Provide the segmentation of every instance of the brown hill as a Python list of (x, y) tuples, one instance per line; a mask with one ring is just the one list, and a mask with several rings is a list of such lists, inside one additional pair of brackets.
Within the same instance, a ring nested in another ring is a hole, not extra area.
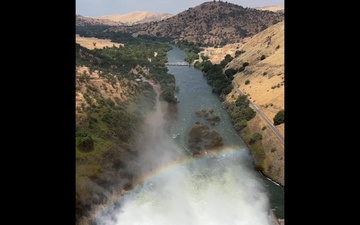
[(256, 7), (256, 9), (263, 10), (267, 10), (275, 12), (284, 12), (285, 8), (284, 10), (284, 6), (267, 6), (263, 7)]
[(174, 16), (161, 21), (152, 22), (139, 24), (131, 26), (119, 26), (107, 29), (110, 31), (131, 33), (135, 36), (138, 35), (164, 37), (201, 44), (218, 45), (224, 43), (234, 43), (239, 42), (244, 38), (251, 36), (284, 19), (283, 13), (278, 13), (266, 10), (260, 10), (252, 8), (246, 8), (232, 3), (216, 1), (218, 2), (210, 2), (206, 2), (195, 7), (184, 11)]
[(101, 19), (106, 19), (125, 24), (130, 25), (134, 24), (143, 23), (154, 21), (159, 21), (173, 16), (172, 14), (168, 13), (157, 13), (145, 11), (136, 11), (126, 14), (121, 14), (107, 15), (99, 17)]

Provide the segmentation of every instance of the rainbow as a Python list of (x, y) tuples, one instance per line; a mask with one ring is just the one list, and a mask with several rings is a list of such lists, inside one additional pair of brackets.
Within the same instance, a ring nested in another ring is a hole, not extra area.
[(239, 148), (239, 146), (232, 146), (224, 148), (218, 149), (215, 151), (209, 151), (202, 156), (196, 157), (191, 156), (187, 157), (183, 157), (182, 159), (171, 162), (158, 168), (152, 170), (139, 177), (132, 182), (133, 186), (131, 190), (127, 191), (123, 190), (120, 190), (116, 193), (108, 200), (106, 204), (99, 206), (95, 211), (93, 218), (97, 218), (100, 213), (104, 211), (125, 195), (130, 193), (142, 186), (140, 185), (148, 181), (164, 175), (165, 174), (170, 173), (178, 168), (182, 167), (189, 164), (196, 163), (203, 161), (206, 159), (219, 155), (239, 153), (242, 149)]
[(149, 172), (141, 176), (133, 181), (134, 188), (138, 187), (139, 185), (155, 178), (161, 176), (166, 173), (169, 173), (174, 170), (180, 167), (182, 167), (189, 164), (199, 162), (212, 157), (219, 155), (225, 154), (229, 154), (237, 152), (241, 149), (238, 148), (230, 147), (226, 148), (224, 148), (219, 150), (213, 151), (209, 151), (205, 154), (202, 156), (197, 157), (191, 156), (181, 158), (183, 159), (176, 160), (160, 167)]

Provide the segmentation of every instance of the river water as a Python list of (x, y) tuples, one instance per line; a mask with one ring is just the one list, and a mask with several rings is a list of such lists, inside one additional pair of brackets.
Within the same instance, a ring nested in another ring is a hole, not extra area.
[[(194, 122), (199, 121), (199, 117), (195, 116), (194, 112), (200, 109), (213, 109), (216, 115), (220, 116), (221, 122), (213, 128), (220, 133), (224, 140), (225, 145), (232, 146), (236, 146), (241, 149), (249, 151), (245, 143), (237, 134), (232, 125), (231, 120), (226, 110), (221, 107), (221, 102), (218, 96), (212, 93), (210, 84), (209, 86), (205, 77), (203, 76), (201, 71), (193, 67), (181, 66), (168, 66), (169, 73), (174, 75), (176, 79), (176, 84), (179, 88), (179, 91), (176, 96), (179, 102), (178, 107), (179, 114), (178, 129), (184, 135), (179, 137), (179, 142), (185, 149), (187, 141), (187, 137), (186, 133), (190, 129)], [(283, 188), (264, 177), (260, 173), (255, 176), (260, 179), (262, 183), (266, 188), (268, 192), (268, 196), (270, 200), (271, 207), (275, 215), (279, 218), (284, 218), (284, 192)], [(186, 53), (177, 47), (172, 45), (173, 49), (167, 53), (169, 63), (170, 62), (183, 62), (187, 56)], [(178, 131), (174, 131), (175, 134)]]
[[(161, 104), (157, 103), (156, 111), (148, 117), (147, 124), (144, 128), (143, 138), (139, 143), (142, 147), (142, 152), (134, 168), (141, 166), (141, 176), (135, 183), (135, 187), (124, 195), (100, 214), (97, 219), (97, 224), (112, 225), (231, 225), (275, 225), (273, 214), (268, 212), (273, 211), (277, 218), (284, 218), (284, 194), (283, 189), (254, 170), (252, 164), (252, 156), (244, 141), (236, 134), (226, 110), (221, 107), (221, 102), (218, 96), (212, 93), (211, 89), (201, 71), (195, 68), (187, 66), (168, 66), (169, 73), (174, 75), (176, 80), (178, 105), (177, 117), (170, 128), (170, 132), (165, 128), (164, 115)], [(223, 139), (223, 145), (220, 150), (197, 158), (187, 156), (188, 149), (187, 145), (189, 130), (197, 123), (207, 124), (214, 131), (220, 134)], [(183, 62), (186, 56), (185, 52), (172, 45), (173, 49), (168, 52), (168, 62)], [(212, 110), (214, 115), (220, 116), (220, 121), (214, 124), (207, 121), (195, 113), (200, 110)]]

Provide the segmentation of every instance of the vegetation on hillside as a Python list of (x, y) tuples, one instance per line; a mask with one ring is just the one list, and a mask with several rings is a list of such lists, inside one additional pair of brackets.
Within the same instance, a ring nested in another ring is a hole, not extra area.
[(236, 100), (234, 103), (223, 104), (226, 108), (229, 113), (230, 116), (233, 124), (236, 131), (240, 134), (240, 131), (246, 127), (247, 127), (247, 122), (254, 118), (256, 114), (256, 112), (249, 106), (250, 102), (247, 98), (247, 95), (240, 95)]
[[(76, 44), (76, 51), (77, 55), (76, 62), (76, 66), (88, 66), (92, 72), (96, 70), (101, 71), (102, 76), (106, 76), (109, 74), (115, 74), (118, 76), (130, 79), (134, 79), (139, 77), (139, 74), (148, 79), (152, 79), (156, 83), (160, 83), (162, 92), (161, 95), (163, 100), (174, 103), (177, 101), (174, 96), (175, 88), (175, 80), (174, 76), (168, 73), (168, 68), (164, 65), (167, 61), (166, 52), (171, 49), (171, 46), (155, 42), (147, 42), (130, 37), (127, 35), (116, 37), (111, 37), (113, 42), (122, 43), (126, 43), (124, 47), (108, 47), (100, 49), (89, 50), (80, 46), (79, 44)], [(146, 67), (149, 70), (147, 74), (142, 71), (137, 71), (136, 75), (133, 69), (139, 67)], [(99, 39), (102, 35), (96, 35)]]
[[(125, 42), (123, 39), (121, 43), (127, 42), (124, 47), (105, 47), (101, 49), (89, 50), (76, 43), (76, 92), (77, 98), (76, 119), (76, 214), (77, 224), (83, 219), (91, 215), (91, 211), (99, 204), (106, 202), (111, 191), (131, 188), (132, 182), (136, 175), (127, 168), (127, 162), (137, 154), (135, 147), (135, 138), (139, 132), (145, 114), (154, 107), (156, 94), (152, 86), (147, 81), (160, 84), (161, 90), (160, 95), (162, 100), (172, 103), (176, 103), (175, 93), (175, 77), (169, 73), (165, 65), (166, 59), (166, 52), (172, 47), (164, 44), (134, 40), (128, 38)], [(78, 72), (78, 68), (88, 68), (82, 72)], [(120, 36), (117, 40), (121, 40)]]
[[(233, 88), (232, 82), (231, 82), (233, 77), (232, 76), (228, 76), (228, 73), (225, 73), (224, 68), (222, 64), (212, 64), (210, 60), (204, 60), (201, 62), (197, 62), (193, 65), (197, 68), (199, 68), (207, 79), (209, 85), (213, 87), (212, 91), (217, 94), (221, 97), (223, 98), (229, 93), (230, 93)], [(231, 55), (226, 55), (223, 61), (228, 61), (229, 63), (232, 59)]]
[(106, 25), (98, 24), (96, 25), (80, 26), (76, 26), (76, 34), (78, 34), (83, 37), (94, 37), (99, 34), (111, 27), (112, 26)]

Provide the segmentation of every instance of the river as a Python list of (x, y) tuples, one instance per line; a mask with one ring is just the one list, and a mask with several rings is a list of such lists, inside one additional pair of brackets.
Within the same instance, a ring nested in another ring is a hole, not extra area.
[[(237, 134), (232, 125), (231, 120), (226, 110), (221, 107), (221, 102), (218, 96), (211, 92), (212, 88), (207, 82), (201, 71), (193, 67), (181, 66), (168, 66), (169, 73), (174, 75), (176, 79), (176, 84), (179, 88), (179, 91), (176, 96), (178, 100), (179, 116), (180, 119), (177, 126), (181, 133), (185, 134), (195, 122), (200, 119), (194, 114), (195, 110), (204, 109), (214, 109), (215, 113), (221, 118), (221, 122), (213, 128), (220, 133), (224, 139), (224, 144), (231, 146), (238, 146), (238, 148), (248, 151), (249, 150), (245, 143)], [(284, 192), (283, 188), (259, 174), (258, 177), (266, 188), (268, 192), (270, 203), (275, 215), (279, 218), (284, 218)], [(170, 62), (183, 62), (187, 56), (186, 53), (177, 47), (172, 45), (173, 49), (167, 53), (169, 63)], [(179, 144), (186, 148), (187, 139), (187, 135), (179, 136)], [(175, 134), (178, 131), (174, 131)]]
[[(270, 210), (274, 212), (277, 218), (284, 218), (284, 193), (282, 188), (264, 177), (253, 169), (251, 154), (245, 142), (238, 136), (231, 123), (228, 113), (221, 106), (221, 102), (218, 96), (212, 93), (211, 89), (201, 71), (193, 67), (185, 66), (168, 66), (169, 73), (175, 75), (176, 85), (180, 90), (176, 93), (178, 104), (177, 116), (169, 131), (165, 129), (164, 112), (158, 100), (155, 112), (148, 117), (142, 140), (138, 144), (142, 146), (142, 152), (136, 164), (141, 166), (141, 175), (133, 189), (125, 194), (111, 207), (103, 211), (97, 218), (97, 223), (107, 225), (222, 225), (271, 225), (276, 224)], [(205, 123), (214, 131), (220, 134), (223, 139), (223, 145), (220, 150), (198, 158), (187, 157), (188, 147), (188, 136), (190, 129), (197, 123)], [(173, 45), (171, 50), (167, 53), (168, 62), (183, 62), (186, 57), (186, 53)], [(220, 121), (216, 123), (209, 123), (195, 113), (200, 110), (211, 110), (214, 115), (219, 116)]]

